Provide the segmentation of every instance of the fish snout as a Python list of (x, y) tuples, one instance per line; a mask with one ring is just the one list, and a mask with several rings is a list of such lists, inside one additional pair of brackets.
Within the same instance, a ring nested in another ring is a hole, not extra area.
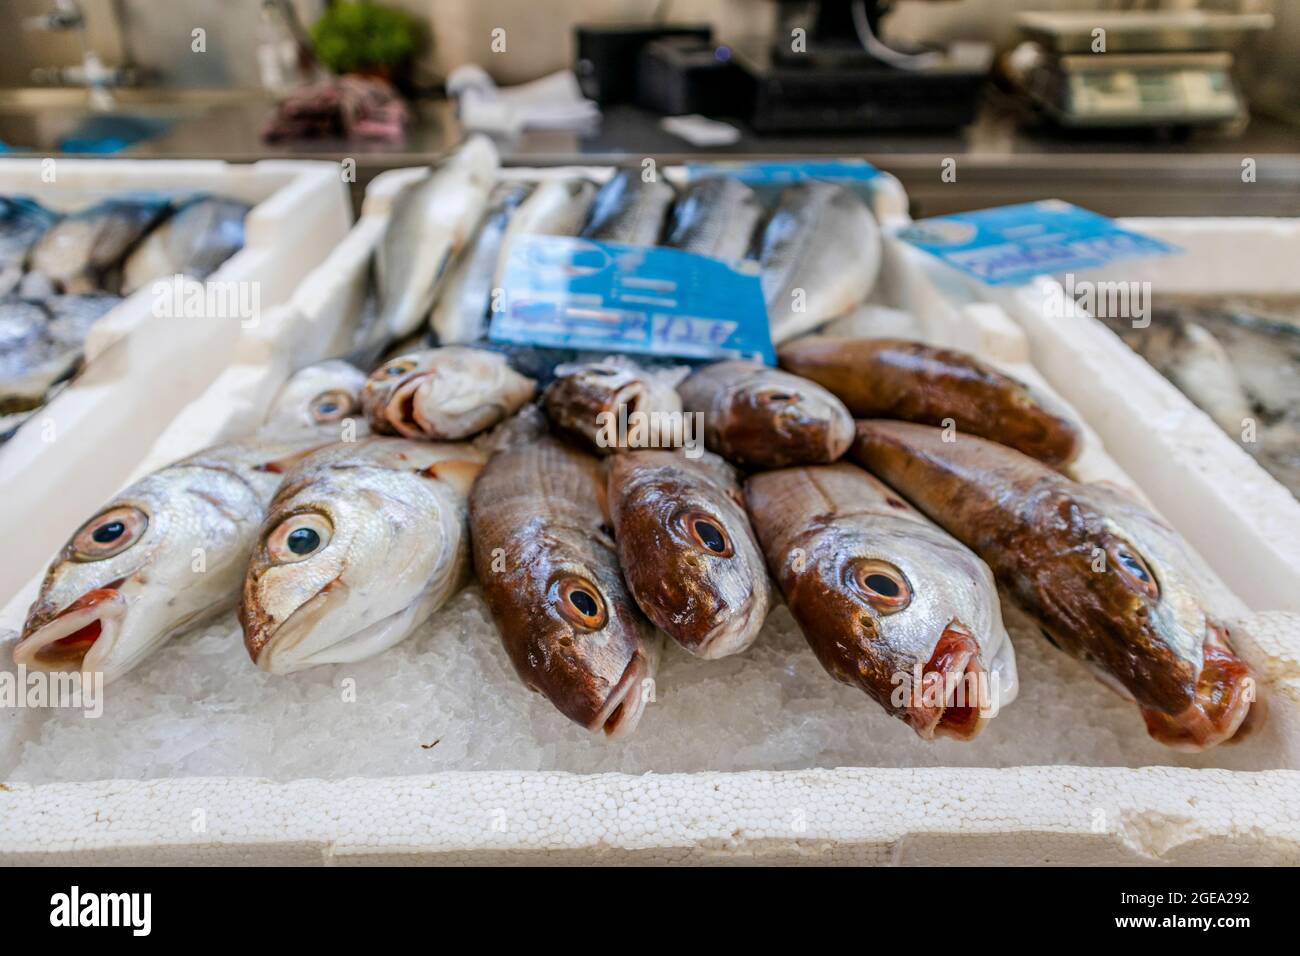
[(927, 740), (945, 736), (963, 740), (973, 739), (982, 730), (990, 703), (994, 698), (988, 687), (988, 672), (981, 662), (979, 643), (960, 622), (954, 620), (945, 628), (930, 658), (920, 670), (920, 685), (912, 680), (904, 718), (920, 737)]
[(614, 740), (629, 736), (640, 721), (648, 698), (646, 682), (653, 679), (654, 665), (642, 650), (638, 650), (633, 656), (620, 679), (607, 698), (605, 705), (588, 726), (592, 732), (602, 731), (607, 738)]
[(419, 399), (421, 392), (429, 383), (433, 373), (425, 371), (410, 374), (394, 386), (381, 409), (383, 424), (397, 434), (409, 439), (423, 439), (431, 436), (426, 429), (429, 424), (421, 412)]
[(127, 605), (118, 588), (120, 581), (108, 586), (87, 591), (65, 608), (52, 616), (34, 613), (29, 617), (22, 636), (13, 649), (14, 662), (30, 669), (45, 671), (103, 671), (104, 660), (117, 642)]

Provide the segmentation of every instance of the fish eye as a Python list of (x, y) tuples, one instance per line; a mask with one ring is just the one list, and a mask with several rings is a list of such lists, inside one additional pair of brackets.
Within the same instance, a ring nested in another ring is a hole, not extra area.
[(878, 611), (884, 614), (896, 613), (908, 606), (912, 598), (912, 590), (906, 576), (896, 567), (886, 562), (877, 560), (858, 560), (850, 566), (849, 576), (852, 583)]
[(613, 366), (605, 365), (594, 365), (587, 368), (591, 374), (599, 376), (613, 376), (618, 374), (619, 370)]
[(797, 396), (788, 392), (774, 391), (760, 393), (760, 399), (764, 404), (775, 405), (789, 404), (797, 400)]
[(139, 509), (132, 506), (119, 506), (103, 513), (88, 521), (73, 537), (72, 547), (76, 559), (86, 561), (102, 560), (118, 554), (130, 547), (143, 534), (148, 524), (148, 517)]
[(605, 624), (607, 618), (603, 600), (598, 589), (591, 582), (575, 577), (561, 579), (553, 588), (553, 601), (562, 617), (575, 626), (585, 630), (597, 630)]
[(1140, 590), (1152, 597), (1158, 597), (1160, 593), (1158, 583), (1143, 559), (1124, 542), (1115, 542), (1108, 547), (1107, 552), (1121, 575)]
[(267, 552), (277, 564), (298, 562), (320, 551), (330, 542), (332, 535), (332, 525), (324, 516), (314, 513), (304, 513), (289, 516), (272, 531), (267, 540)]
[(318, 423), (326, 423), (339, 420), (352, 409), (353, 399), (350, 393), (340, 390), (331, 390), (317, 396), (310, 405), (311, 418)]
[(399, 359), (384, 365), (380, 372), (380, 376), (392, 378), (404, 375), (416, 368), (417, 362), (412, 359)]
[(679, 520), (693, 542), (708, 552), (723, 557), (731, 557), (734, 553), (734, 549), (721, 523), (713, 516), (705, 512), (685, 512)]

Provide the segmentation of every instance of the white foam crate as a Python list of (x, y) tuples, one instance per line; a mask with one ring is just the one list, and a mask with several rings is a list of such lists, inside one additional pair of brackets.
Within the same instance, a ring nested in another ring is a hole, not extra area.
[[(93, 325), (86, 344), (86, 366), (77, 377), (0, 448), (0, 486), (5, 489), (0, 535), (11, 544), (0, 570), (0, 596), (10, 597), (68, 536), (81, 518), (117, 490), (167, 424), (231, 362), (246, 330), (238, 319), (155, 317), (152, 289), (146, 285)], [(246, 245), (211, 276), (212, 281), (256, 283), (262, 315), (287, 299), (301, 278), (342, 239), (352, 219), (347, 191), (336, 163), (267, 161), (244, 165), (215, 161), (53, 160), (54, 182), (43, 182), (44, 161), (39, 159), (0, 159), (0, 194), (27, 194), (54, 208), (67, 209), (107, 196), (131, 192), (211, 192), (255, 204), (246, 220)]]
[[(594, 774), (501, 771), (278, 782), (245, 778), (177, 778), (0, 786), (0, 863), (177, 863), (186, 862), (341, 864), (397, 863), (770, 862), (1030, 864), (1057, 863), (1295, 864), (1300, 861), (1300, 772), (1266, 767), (1252, 773), (1156, 766), (1148, 768), (1051, 766), (1007, 768), (834, 768), (733, 773)], [(902, 244), (889, 240), (875, 301), (913, 311), (923, 338), (973, 351), (1050, 391), (1053, 387), (1027, 362), (1032, 341), (999, 307), (973, 300)], [(1287, 614), (1253, 614), (1226, 590), (1220, 596), (1241, 615), (1230, 623), (1240, 651), (1259, 670), (1274, 705), (1264, 733), (1286, 743), (1284, 767), (1300, 767), (1300, 656), (1295, 637), (1300, 618)], [(383, 199), (368, 200), (362, 220), (323, 268), (339, 281), (318, 285), (315, 302), (294, 296), (299, 312), (280, 321), (310, 324), (354, 307), (366, 255), (385, 216)], [(203, 430), (204, 440), (252, 423), (294, 361), (270, 347), (248, 359), (222, 386), (233, 400), (248, 381), (257, 394), (229, 417), (189, 408), (196, 428), (154, 451), (169, 454)], [(1079, 474), (1147, 489), (1115, 464), (1094, 428), (1088, 428)], [(889, 229), (907, 215), (901, 188), (886, 180), (878, 196), (877, 213)], [(511, 170), (505, 176), (556, 175), (555, 170)], [(195, 831), (195, 809), (202, 808), (206, 826)], [(376, 197), (393, 183), (374, 183)]]

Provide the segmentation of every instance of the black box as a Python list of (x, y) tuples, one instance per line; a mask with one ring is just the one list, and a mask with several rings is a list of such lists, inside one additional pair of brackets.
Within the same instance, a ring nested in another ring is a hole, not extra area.
[(648, 43), (641, 51), (638, 67), (637, 102), (640, 106), (669, 115), (701, 114), (706, 116), (747, 117), (752, 106), (751, 85), (748, 78), (732, 60), (730, 50), (693, 36), (662, 38)]
[(713, 34), (709, 25), (579, 25), (575, 27), (576, 73), (582, 93), (602, 106), (636, 101), (637, 66), (641, 49), (648, 43), (659, 38), (689, 36), (708, 42)]

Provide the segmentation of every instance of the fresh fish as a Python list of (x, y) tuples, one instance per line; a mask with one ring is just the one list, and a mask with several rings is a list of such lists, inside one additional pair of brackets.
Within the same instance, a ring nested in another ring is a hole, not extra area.
[(790, 465), (834, 462), (847, 450), (853, 439), (853, 419), (838, 398), (811, 381), (751, 362), (734, 360), (701, 367), (677, 387), (685, 411), (703, 413), (706, 447), (744, 468), (776, 468)]
[(639, 169), (621, 169), (602, 186), (596, 196), (590, 211), (590, 216), (580, 235), (585, 238), (642, 246), (652, 246), (657, 243), (664, 227), (665, 216), (675, 197), (675, 190), (669, 183), (657, 178), (647, 182)]
[(908, 340), (807, 336), (785, 344), (778, 352), (782, 368), (820, 384), (836, 395), (856, 418), (893, 418), (940, 427), (950, 418), (958, 431), (1000, 442), (1054, 466), (1064, 466), (1076, 458), (1081, 449), (1082, 435), (1076, 423), (1056, 408), (1057, 403), (967, 353)]
[(543, 393), (542, 404), (552, 425), (560, 431), (578, 438), (590, 449), (600, 454), (610, 454), (636, 445), (622, 442), (625, 437), (633, 437), (631, 430), (620, 427), (624, 423), (631, 424), (638, 413), (649, 422), (652, 415), (665, 427), (681, 418), (682, 403), (670, 380), (679, 377), (665, 372), (652, 372), (621, 356), (611, 356), (601, 361), (556, 367), (556, 377)]
[(108, 199), (86, 209), (65, 216), (47, 230), (30, 250), (28, 268), (48, 280), (56, 290), (68, 293), (90, 293), (102, 289), (113, 291), (115, 287), (109, 275), (136, 243), (160, 221), (169, 209), (168, 201), (160, 198)]
[(19, 285), (30, 249), (58, 219), (57, 215), (47, 210), (34, 201), (26, 198), (0, 196), (0, 299), (8, 295)]
[(448, 265), (468, 239), (485, 206), (497, 167), (496, 150), (485, 137), (475, 136), (427, 175), (404, 188), (392, 201), (392, 216), (375, 254), (376, 279), (381, 306), (379, 320), (394, 339), (408, 335), (425, 323)]
[(507, 418), (535, 396), (535, 381), (513, 371), (502, 354), (457, 345), (415, 352), (390, 360), (370, 374), (362, 395), (363, 408), (375, 432), (407, 437), (452, 440), (467, 438)]
[(376, 655), (405, 639), (467, 582), (469, 570), (467, 496), (486, 456), (468, 445), (375, 438), (333, 445), (303, 459), (287, 474), (266, 515), (244, 580), (240, 617), (248, 652), (259, 668), (279, 675), (322, 664), (353, 662)]
[[(502, 266), (509, 249), (520, 236), (530, 235), (571, 236), (577, 235), (588, 218), (598, 187), (589, 180), (579, 177), (560, 178), (540, 181), (510, 219), (503, 244)], [(497, 286), (501, 284), (498, 274)]]
[(692, 184), (672, 208), (665, 245), (688, 252), (726, 260), (744, 259), (750, 248), (754, 232), (762, 213), (762, 205), (753, 190), (734, 177), (709, 177)]
[[(353, 365), (340, 360), (329, 360), (302, 368), (290, 377), (273, 401), (261, 430), (262, 434), (278, 434), (334, 426), (349, 418), (358, 418), (361, 414), (361, 394), (368, 377)], [(355, 423), (363, 432), (369, 426), (363, 417)]]
[(680, 452), (643, 450), (615, 456), (609, 467), (608, 496), (617, 545), (627, 586), (644, 614), (685, 649), (701, 658), (714, 659), (741, 652), (752, 644), (765, 620), (773, 597), (763, 557), (744, 509), (744, 501), (734, 468), (710, 453), (693, 460)]
[(107, 295), (64, 295), (51, 298), (39, 303), (11, 299), (0, 302), (0, 416), (36, 409), (42, 405), (52, 386), (72, 373), (80, 363), (84, 341), (95, 321), (122, 301), (118, 297)]
[(532, 187), (524, 182), (508, 182), (496, 185), (489, 198), (488, 209), (473, 237), (462, 250), (433, 309), (430, 325), (437, 343), (445, 345), (472, 343), (486, 335), (494, 288), (497, 288), (498, 267), (509, 222), (514, 212), (527, 197)]
[(303, 438), (292, 441), (247, 440), (209, 449), (154, 472), (119, 493), (74, 533), (49, 568), (14, 651), (15, 663), (39, 670), (101, 672), (106, 683), (128, 672), (173, 635), (234, 606), (261, 520), (289, 461), (321, 445), (321, 439)]
[(184, 275), (197, 280), (204, 280), (228, 259), (243, 248), (245, 240), (244, 222), (251, 206), (241, 201), (219, 197), (202, 197), (185, 202), (164, 222), (148, 234), (127, 258), (123, 266), (122, 293), (127, 295), (158, 280)]
[(882, 248), (880, 229), (867, 205), (851, 189), (821, 181), (805, 181), (785, 188), (778, 205), (761, 232), (758, 254), (773, 343), (779, 344), (849, 312), (872, 291), (880, 267)]
[(470, 494), (470, 521), (475, 569), (507, 653), (525, 685), (544, 694), (568, 719), (612, 737), (630, 733), (641, 717), (658, 661), (659, 638), (641, 615), (624, 585), (604, 506), (605, 490), (598, 459), (548, 437), (501, 452), (488, 462)]
[(753, 475), (744, 486), (748, 507), (771, 570), (798, 625), (821, 664), (834, 679), (859, 687), (891, 714), (906, 721), (924, 740), (943, 735), (969, 741), (987, 720), (1016, 696), (1018, 681), (1013, 648), (1002, 621), (998, 594), (990, 570), (975, 554), (921, 516), (887, 488), (855, 465), (843, 464), (783, 469)]
[(1020, 452), (970, 435), (946, 443), (940, 429), (900, 422), (860, 421), (852, 455), (986, 560), (1004, 589), (1039, 622), (1052, 644), (1090, 666), (1105, 683), (1138, 703), (1152, 738), (1177, 749), (1201, 750), (1233, 738), (1248, 724), (1255, 687), (1249, 666), (1232, 652), (1227, 627), (1207, 605), (1206, 570), (1184, 541), (1159, 518), (1129, 496), (1105, 485), (1077, 483)]

